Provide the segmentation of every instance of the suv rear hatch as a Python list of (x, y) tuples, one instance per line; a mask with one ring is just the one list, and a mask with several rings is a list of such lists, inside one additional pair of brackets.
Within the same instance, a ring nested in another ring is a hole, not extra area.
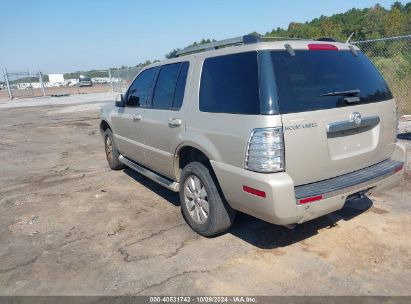
[(353, 50), (338, 50), (334, 45), (320, 44), (310, 44), (308, 50), (280, 51), (270, 51), (276, 82), (279, 107), (283, 123), (285, 150), (285, 170), (293, 179), (296, 186), (326, 179), (352, 172), (380, 162), (390, 157), (393, 153), (396, 130), (396, 118), (395, 103), (387, 84), (374, 66), (362, 52)]

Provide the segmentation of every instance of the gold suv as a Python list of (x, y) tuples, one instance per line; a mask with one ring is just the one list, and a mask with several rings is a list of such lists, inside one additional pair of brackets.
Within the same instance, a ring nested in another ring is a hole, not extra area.
[(397, 118), (395, 101), (385, 81), (366, 55), (353, 45), (331, 41), (296, 40), (264, 41), (255, 36), (244, 36), (185, 49), (174, 58), (147, 66), (137, 75), (125, 94), (120, 95), (117, 101), (102, 107), (100, 125), (109, 166), (113, 169), (131, 168), (173, 191), (179, 192), (182, 212), (186, 221), (197, 233), (208, 236), (225, 232), (232, 224), (237, 210), (275, 224), (285, 225), (302, 223), (342, 208), (348, 199), (355, 199), (381, 190), (400, 181), (405, 157), (404, 149), (396, 143)]

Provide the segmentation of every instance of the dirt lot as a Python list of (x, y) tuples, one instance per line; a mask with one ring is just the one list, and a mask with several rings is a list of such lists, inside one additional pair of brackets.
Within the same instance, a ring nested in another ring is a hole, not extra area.
[[(0, 295), (151, 295), (160, 293), (172, 295), (411, 295), (411, 169), (409, 163), (403, 181), (398, 186), (383, 194), (348, 205), (340, 211), (302, 225), (293, 231), (240, 214), (229, 233), (212, 239), (203, 238), (192, 232), (181, 217), (178, 196), (129, 170), (112, 172), (106, 164), (102, 141), (98, 131), (98, 109), (81, 105), (62, 105), (0, 109)], [(404, 142), (408, 147), (408, 155), (411, 150), (410, 142)]]

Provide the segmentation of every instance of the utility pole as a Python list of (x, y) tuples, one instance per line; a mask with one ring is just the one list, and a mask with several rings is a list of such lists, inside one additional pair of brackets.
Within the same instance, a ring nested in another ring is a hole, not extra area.
[(111, 87), (111, 92), (114, 92), (113, 79), (112, 81), (111, 69), (109, 69), (108, 71)]
[(38, 73), (39, 79), (43, 95), (44, 96), (46, 96), (45, 91), (43, 80), (42, 76), (43, 76), (39, 68)]

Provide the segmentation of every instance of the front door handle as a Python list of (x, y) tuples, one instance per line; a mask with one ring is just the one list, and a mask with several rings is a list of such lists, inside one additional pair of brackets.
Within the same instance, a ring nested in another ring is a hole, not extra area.
[(168, 121), (169, 126), (172, 127), (176, 127), (181, 126), (182, 122), (182, 120), (177, 118), (170, 118)]
[(138, 114), (133, 114), (132, 117), (133, 121), (140, 121), (142, 119), (142, 115)]

